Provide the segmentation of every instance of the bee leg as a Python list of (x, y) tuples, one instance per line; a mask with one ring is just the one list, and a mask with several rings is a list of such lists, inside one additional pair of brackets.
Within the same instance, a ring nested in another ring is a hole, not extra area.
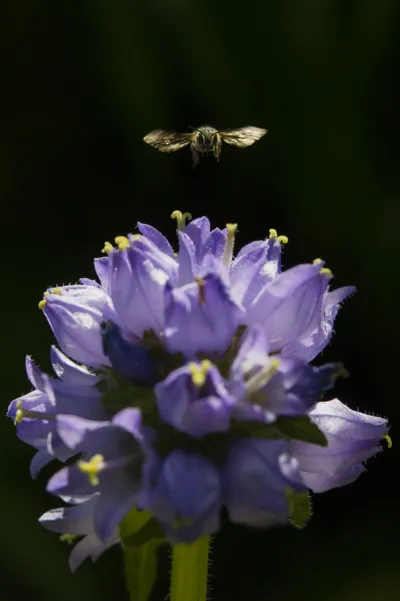
[(199, 162), (199, 156), (196, 150), (192, 147), (191, 146), (191, 151), (193, 163), (192, 168), (195, 168)]

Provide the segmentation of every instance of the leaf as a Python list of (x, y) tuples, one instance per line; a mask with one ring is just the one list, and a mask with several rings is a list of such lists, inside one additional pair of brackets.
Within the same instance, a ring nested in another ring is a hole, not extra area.
[(284, 436), (296, 440), (321, 446), (328, 446), (328, 442), (323, 432), (319, 429), (317, 425), (312, 422), (308, 416), (301, 416), (297, 417), (280, 417), (277, 419), (276, 426)]
[(285, 491), (287, 503), (288, 503), (290, 520), (293, 526), (300, 529), (306, 525), (312, 514), (310, 498), (308, 491), (298, 493), (288, 486)]
[(164, 535), (157, 521), (148, 510), (139, 511), (134, 507), (122, 521), (120, 525), (120, 534), (124, 553), (125, 567), (125, 578), (131, 601), (147, 601), (149, 597), (157, 575), (157, 551), (160, 545), (163, 541)]
[(151, 540), (157, 540), (162, 541), (165, 537), (164, 532), (159, 523), (156, 519), (152, 517), (138, 530), (134, 532), (129, 535), (124, 537), (123, 544), (125, 548), (130, 548), (139, 547)]
[(127, 407), (138, 407), (144, 415), (150, 415), (154, 413), (155, 409), (155, 399), (153, 391), (151, 388), (140, 387), (124, 383), (124, 385), (112, 388), (103, 394), (102, 398), (102, 402), (106, 408), (113, 413)]
[(129, 594), (130, 601), (148, 601), (150, 595), (157, 576), (157, 551), (162, 541), (152, 539), (140, 547), (124, 548), (125, 572), (125, 578), (127, 587)]
[(161, 540), (165, 538), (164, 532), (156, 519), (152, 515), (150, 511), (146, 510), (140, 511), (136, 508), (132, 508), (122, 521), (120, 525), (120, 534), (122, 546), (126, 549), (140, 547), (151, 540), (156, 539)]
[(275, 422), (268, 424), (258, 421), (250, 421), (246, 422), (236, 421), (232, 421), (231, 432), (238, 437), (244, 437), (270, 439), (277, 439), (288, 438), (322, 446), (327, 446), (328, 442), (322, 431), (312, 422), (308, 416), (288, 417), (280, 416)]

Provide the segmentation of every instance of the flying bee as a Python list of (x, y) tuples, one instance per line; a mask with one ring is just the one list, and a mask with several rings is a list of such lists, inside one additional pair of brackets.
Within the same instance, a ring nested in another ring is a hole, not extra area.
[(250, 126), (234, 129), (217, 130), (213, 126), (205, 125), (194, 129), (189, 133), (183, 133), (171, 132), (159, 129), (151, 132), (144, 137), (144, 141), (162, 152), (174, 152), (189, 145), (192, 153), (193, 161), (193, 166), (196, 166), (201, 155), (212, 154), (218, 162), (220, 156), (223, 142), (238, 147), (245, 147), (251, 145), (262, 137), (267, 133), (266, 129)]

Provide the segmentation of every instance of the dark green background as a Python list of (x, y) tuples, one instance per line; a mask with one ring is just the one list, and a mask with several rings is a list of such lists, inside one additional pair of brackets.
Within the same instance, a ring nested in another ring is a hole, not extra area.
[[(396, 490), (400, 476), (398, 444), (399, 304), (400, 125), (399, 62), (400, 7), (397, 0), (231, 0), (125, 0), (47, 1), (10, 0), (0, 21), (2, 101), (0, 148), (2, 251), (2, 393), (4, 414), (10, 400), (31, 389), (24, 372), (24, 354), (29, 353), (46, 369), (52, 337), (37, 304), (48, 285), (67, 284), (93, 275), (92, 258), (98, 256), (105, 240), (134, 229), (137, 219), (160, 227), (174, 240), (174, 225), (168, 217), (173, 209), (209, 215), (215, 225), (239, 222), (238, 245), (266, 236), (271, 226), (291, 238), (284, 257), (285, 267), (322, 256), (335, 274), (334, 285), (355, 284), (359, 293), (347, 302), (338, 319), (335, 339), (323, 355), (323, 360), (343, 360), (352, 377), (338, 385), (338, 396), (351, 407), (391, 418), (395, 446), (369, 462), (369, 473), (352, 486), (314, 498), (314, 518), (303, 532), (288, 528), (257, 533), (228, 525), (214, 544), (210, 599), (258, 600), (393, 601), (400, 599), (399, 501)], [(112, 550), (94, 566), (87, 562), (74, 576), (67, 571), (67, 547), (37, 524), (37, 516), (58, 503), (43, 491), (51, 468), (31, 483), (28, 472), (31, 449), (16, 439), (12, 421), (3, 419), (1, 426), (0, 601), (107, 600), (125, 598), (119, 550)], [(163, 156), (141, 141), (153, 127), (180, 130), (205, 123), (221, 128), (251, 124), (268, 128), (268, 136), (246, 151), (225, 146), (220, 164), (205, 161), (192, 172), (189, 151)], [(164, 599), (167, 589), (167, 553), (154, 599)]]

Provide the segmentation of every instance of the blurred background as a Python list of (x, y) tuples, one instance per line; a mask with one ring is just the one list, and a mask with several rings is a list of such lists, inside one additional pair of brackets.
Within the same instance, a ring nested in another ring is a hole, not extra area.
[[(400, 477), (398, 375), (400, 324), (398, 293), (400, 286), (398, 227), (400, 216), (400, 88), (398, 83), (400, 51), (400, 6), (397, 0), (274, 0), (238, 2), (234, 0), (126, 0), (46, 1), (10, 0), (3, 3), (0, 30), (2, 70), (2, 122), (0, 140), (0, 186), (3, 257), (1, 264), (3, 415), (12, 399), (31, 389), (24, 372), (24, 356), (29, 352), (43, 369), (49, 368), (50, 330), (36, 305), (49, 285), (74, 283), (82, 276), (93, 277), (92, 258), (100, 255), (104, 241), (133, 230), (137, 220), (159, 227), (174, 240), (175, 223), (169, 219), (173, 209), (208, 215), (215, 226), (239, 222), (238, 246), (265, 237), (272, 226), (290, 238), (284, 257), (284, 267), (322, 256), (335, 274), (334, 285), (356, 284), (358, 292), (340, 311), (335, 338), (322, 357), (323, 361), (342, 360), (352, 376), (337, 385), (337, 396), (353, 408), (391, 418), (394, 446), (369, 462), (369, 473), (352, 486), (314, 497), (314, 517), (303, 532), (289, 528), (260, 532), (227, 525), (214, 542), (210, 598), (247, 600), (282, 599), (341, 601), (397, 601), (400, 597), (400, 557), (397, 483)], [(88, 562), (73, 576), (66, 565), (69, 548), (37, 523), (38, 516), (58, 503), (44, 491), (47, 471), (32, 483), (27, 469), (33, 451), (16, 439), (12, 420), (1, 419), (1, 474), (0, 601), (126, 600), (119, 549), (111, 550), (94, 566)], [(143, 143), (142, 137), (155, 127), (180, 131), (206, 123), (222, 128), (252, 125), (268, 128), (268, 135), (247, 150), (224, 146), (220, 164), (205, 160), (193, 171), (188, 149), (166, 156)], [(168, 583), (168, 555), (164, 553), (154, 599), (165, 599)]]

